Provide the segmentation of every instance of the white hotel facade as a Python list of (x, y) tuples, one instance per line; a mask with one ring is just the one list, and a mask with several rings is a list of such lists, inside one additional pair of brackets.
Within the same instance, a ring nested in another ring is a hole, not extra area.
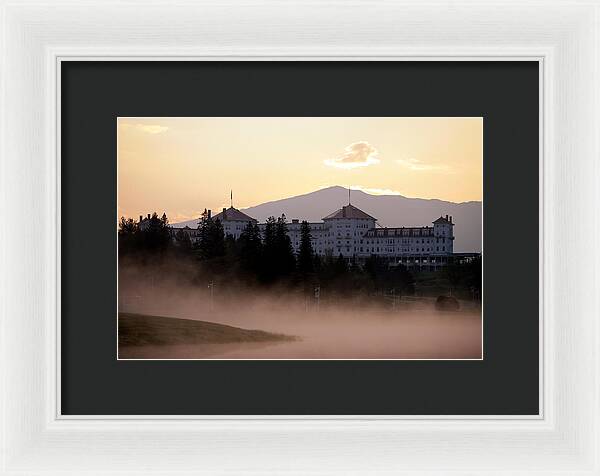
[[(453, 255), (453, 246), (454, 238), (452, 216), (441, 216), (432, 222), (432, 226), (387, 228), (378, 226), (376, 218), (369, 215), (355, 206), (349, 204), (322, 218), (321, 222), (310, 223), (313, 251), (320, 256), (330, 255), (334, 257), (341, 255), (349, 260), (354, 259), (361, 261), (373, 255), (386, 258), (393, 263), (400, 264), (437, 267), (445, 265)], [(211, 218), (221, 220), (225, 234), (238, 239), (248, 223), (258, 221), (233, 207), (229, 207)], [(295, 252), (299, 252), (301, 223), (299, 219), (292, 219), (288, 224), (288, 234)], [(187, 227), (183, 228), (190, 236), (193, 242), (199, 238), (197, 230)], [(262, 232), (267, 224), (259, 224)]]

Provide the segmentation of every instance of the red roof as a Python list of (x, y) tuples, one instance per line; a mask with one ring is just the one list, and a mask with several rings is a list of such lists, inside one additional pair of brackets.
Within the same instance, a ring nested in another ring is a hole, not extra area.
[(366, 219), (375, 220), (377, 219), (371, 216), (354, 206), (349, 204), (336, 211), (329, 215), (323, 218), (323, 220), (334, 219), (344, 219), (348, 218), (355, 219)]
[(217, 214), (212, 217), (214, 219), (218, 219), (221, 221), (256, 221), (255, 219), (247, 215), (234, 207), (230, 207), (223, 212)]
[(439, 216), (441, 217), (437, 219), (432, 223), (437, 224), (435, 223), (448, 224), (453, 224), (452, 222), (442, 216)]

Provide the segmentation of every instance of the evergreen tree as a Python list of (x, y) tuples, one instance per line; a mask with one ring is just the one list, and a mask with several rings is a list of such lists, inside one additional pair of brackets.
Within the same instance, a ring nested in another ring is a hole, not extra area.
[(135, 250), (137, 246), (138, 232), (138, 225), (132, 218), (126, 219), (125, 217), (121, 217), (119, 224), (118, 237), (118, 244), (119, 254), (128, 254)]
[(124, 236), (131, 236), (137, 232), (137, 224), (132, 218), (126, 219), (125, 217), (121, 217), (119, 224), (119, 235)]
[(197, 226), (197, 229), (201, 229), (204, 222), (204, 221), (208, 219), (208, 212), (206, 207), (202, 213)]
[(260, 273), (263, 280), (269, 282), (273, 280), (277, 277), (277, 223), (274, 217), (272, 216), (267, 219), (263, 237), (263, 241), (262, 268)]
[(245, 229), (242, 232), (239, 239), (239, 243), (240, 259), (242, 267), (245, 271), (258, 275), (262, 256), (262, 244), (259, 226), (253, 222), (249, 222)]
[(298, 269), (304, 277), (313, 271), (313, 256), (314, 254), (312, 246), (311, 228), (307, 221), (303, 220), (301, 224), (300, 231), (300, 244), (298, 256)]
[(203, 214), (199, 226), (200, 232), (199, 251), (201, 259), (205, 260), (225, 256), (225, 239), (223, 227), (219, 219), (214, 219), (206, 214)]
[(288, 234), (286, 219), (285, 215), (283, 213), (280, 218), (277, 219), (276, 232), (276, 252), (278, 267), (278, 274), (281, 276), (286, 276), (292, 273), (295, 268), (295, 258), (292, 244)]
[(273, 216), (268, 218), (265, 228), (263, 243), (263, 267), (261, 275), (265, 281), (269, 282), (274, 280), (291, 274), (295, 267), (295, 259), (292, 244), (287, 232), (287, 226), (284, 214), (276, 220)]
[(276, 241), (276, 233), (277, 223), (275, 218), (272, 216), (267, 219), (265, 227), (264, 236), (264, 242), (265, 250), (268, 251), (274, 250)]
[(227, 276), (227, 279), (237, 279), (240, 274), (240, 245), (239, 240), (236, 240), (234, 236), (230, 234), (226, 234), (224, 241), (224, 258), (221, 263), (222, 267), (220, 272), (223, 276)]
[(164, 214), (160, 219), (155, 211), (149, 220), (148, 225), (142, 230), (140, 229), (142, 237), (142, 247), (151, 252), (163, 251), (167, 248), (171, 241), (170, 231), (166, 214)]

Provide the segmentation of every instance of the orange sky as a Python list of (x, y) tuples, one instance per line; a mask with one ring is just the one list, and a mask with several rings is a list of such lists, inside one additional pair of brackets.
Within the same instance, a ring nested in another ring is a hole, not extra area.
[(435, 198), (457, 202), (482, 199), (482, 118), (277, 118), (118, 118), (118, 216), (134, 217), (154, 211), (167, 213), (171, 223), (198, 217), (204, 207), (217, 210), (229, 205), (229, 192), (233, 189), (235, 207), (242, 208), (274, 200), (310, 192), (331, 185), (347, 186), (374, 194), (400, 194), (408, 197)]

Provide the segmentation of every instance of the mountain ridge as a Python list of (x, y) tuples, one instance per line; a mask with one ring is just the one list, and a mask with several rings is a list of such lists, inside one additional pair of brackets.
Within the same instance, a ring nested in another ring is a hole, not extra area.
[[(453, 202), (448, 200), (444, 200), (436, 198), (431, 198), (409, 197), (398, 194), (372, 194), (359, 189), (351, 189), (351, 196), (355, 193), (361, 193), (376, 197), (397, 197), (410, 200), (431, 201), (436, 201), (458, 205), (473, 203), (481, 204), (481, 201), (472, 200), (463, 202)], [(277, 202), (304, 197), (310, 195), (320, 192), (322, 190), (333, 189), (343, 191), (346, 195), (349, 189), (341, 186), (329, 186), (310, 192), (305, 193), (291, 197), (287, 197), (268, 201), (257, 205), (245, 208), (241, 208), (240, 210), (245, 210), (272, 203)]]

